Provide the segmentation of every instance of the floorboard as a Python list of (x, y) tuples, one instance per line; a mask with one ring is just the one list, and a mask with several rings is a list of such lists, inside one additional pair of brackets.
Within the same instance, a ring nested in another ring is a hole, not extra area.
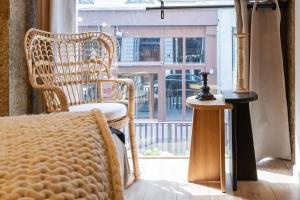
[(289, 161), (274, 159), (265, 159), (257, 164), (259, 181), (238, 181), (238, 191), (232, 191), (230, 174), (226, 174), (226, 184), (227, 192), (223, 194), (220, 190), (220, 186), (218, 182), (202, 182), (198, 184), (187, 182), (188, 164), (188, 159), (140, 159), (140, 165), (142, 177), (129, 188), (125, 192), (125, 198), (128, 200), (249, 200), (300, 200), (300, 187), (296, 182), (292, 175), (291, 170), (292, 165)]

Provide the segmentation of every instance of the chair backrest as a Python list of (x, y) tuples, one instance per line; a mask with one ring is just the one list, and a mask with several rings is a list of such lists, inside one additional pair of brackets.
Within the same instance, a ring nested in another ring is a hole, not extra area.
[[(75, 105), (90, 102), (98, 102), (99, 99), (100, 87), (97, 80), (102, 79), (109, 79), (112, 77), (111, 70), (115, 49), (115, 45), (112, 37), (102, 32), (92, 32), (76, 34), (55, 34), (34, 29), (30, 29), (25, 36), (25, 49), (28, 65), (29, 78), (33, 87), (38, 85), (51, 86), (55, 86), (61, 88), (64, 92), (69, 105)], [(51, 97), (49, 100), (49, 91), (44, 93), (44, 98), (46, 94), (46, 103), (51, 104)]]

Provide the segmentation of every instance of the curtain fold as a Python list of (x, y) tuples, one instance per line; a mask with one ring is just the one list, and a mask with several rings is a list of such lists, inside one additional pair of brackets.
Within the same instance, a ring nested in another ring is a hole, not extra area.
[(46, 31), (50, 31), (50, 1), (52, 0), (36, 0), (36, 11), (37, 9), (36, 16), (36, 28)]
[(37, 28), (43, 30), (52, 32), (57, 33), (72, 33), (76, 32), (76, 0), (36, 0), (37, 16)]
[(50, 31), (56, 33), (75, 33), (76, 31), (76, 0), (51, 0), (50, 5)]
[(247, 6), (248, 0), (235, 0), (235, 4), (237, 20), (237, 33), (247, 33), (251, 35), (245, 42), (244, 57), (245, 75), (244, 73), (245, 83), (249, 89), (256, 92), (259, 98), (257, 101), (250, 104), (250, 109), (254, 142), (256, 157), (257, 160), (267, 157), (274, 157), (278, 158), (291, 159), (291, 149), (289, 131), (287, 107), (284, 74), (283, 59), (280, 32), (280, 12), (278, 0), (274, 0), (277, 4), (277, 10), (265, 8), (255, 9), (260, 0), (256, 0), (253, 10), (248, 10)]
[(256, 10), (258, 0), (256, 0), (253, 10), (251, 22), (251, 39), (250, 62), (250, 89), (257, 92), (259, 97), (258, 101), (251, 104), (250, 108), (251, 114), (252, 125), (254, 136), (254, 143), (257, 159), (260, 159), (266, 157), (274, 157), (287, 159), (291, 159), (291, 151), (288, 118), (286, 94), (284, 72), (280, 30), (280, 23), (281, 19), (279, 6), (277, 0), (273, 0), (277, 3), (277, 10), (267, 9), (260, 9)]

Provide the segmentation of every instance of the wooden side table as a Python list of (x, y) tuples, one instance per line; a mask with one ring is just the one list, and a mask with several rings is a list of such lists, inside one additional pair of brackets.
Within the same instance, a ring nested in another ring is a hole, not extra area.
[(224, 123), (224, 109), (232, 109), (232, 105), (224, 102), (222, 95), (216, 95), (216, 100), (208, 101), (198, 101), (195, 96), (187, 98), (187, 105), (193, 108), (192, 137), (189, 164), (188, 181), (192, 182), (211, 181), (220, 181), (221, 188), (222, 192), (226, 192), (225, 177), (225, 158)]
[(250, 113), (249, 107), (249, 103), (257, 100), (258, 96), (255, 92), (251, 91), (244, 93), (239, 94), (231, 91), (222, 91), (224, 98), (225, 102), (230, 103), (234, 106), (233, 107), (230, 120), (232, 125), (232, 133), (231, 137), (232, 141), (232, 171), (232, 184), (233, 190), (237, 190), (237, 180), (256, 181), (257, 179), (257, 174), (255, 154), (252, 131)]

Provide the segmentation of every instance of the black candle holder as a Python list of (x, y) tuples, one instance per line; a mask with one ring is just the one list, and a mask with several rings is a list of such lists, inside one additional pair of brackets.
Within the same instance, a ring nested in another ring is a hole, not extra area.
[(203, 87), (202, 85), (200, 92), (196, 97), (196, 99), (198, 99), (200, 101), (215, 100), (216, 98), (211, 94), (209, 90), (210, 90), (210, 88), (207, 84), (208, 78), (208, 74), (210, 73), (206, 72), (201, 72), (202, 79), (203, 83)]

